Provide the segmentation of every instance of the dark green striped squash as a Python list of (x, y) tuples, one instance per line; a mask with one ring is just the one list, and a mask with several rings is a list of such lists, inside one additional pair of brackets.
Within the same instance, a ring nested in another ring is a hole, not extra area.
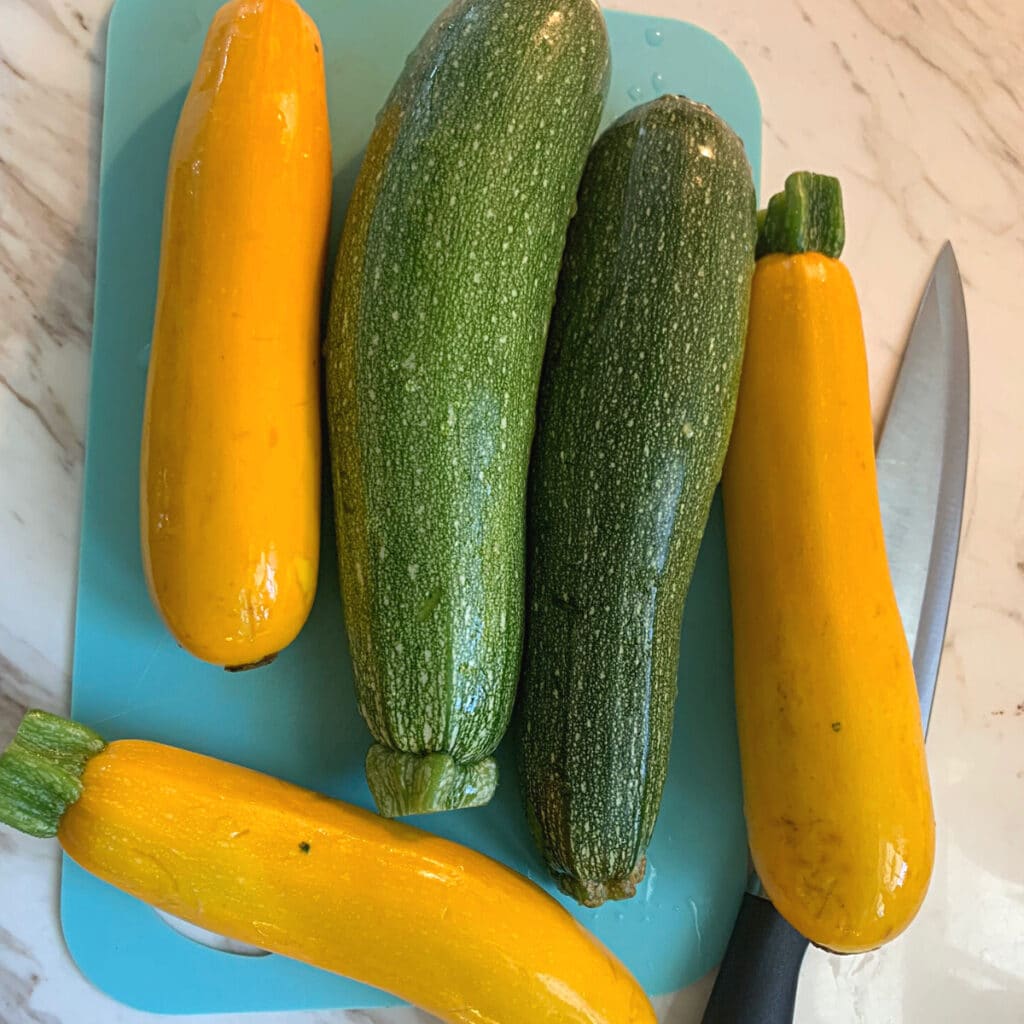
[(710, 109), (680, 97), (668, 95), (627, 113), (601, 137), (588, 162), (569, 234), (543, 375), (529, 491), (528, 614), (521, 697), (520, 766), (528, 817), (550, 869), (563, 890), (589, 906), (634, 895), (658, 812), (669, 754), (684, 602), (729, 440), (742, 362), (756, 234), (755, 191), (741, 142)]
[(604, 20), (594, 0), (457, 0), (440, 16), (411, 57), (378, 119), (348, 211), (336, 267), (326, 351), (327, 392), (340, 573), (359, 707), (376, 741), (367, 758), (367, 779), (381, 813), (395, 815), (473, 806), (489, 800), (497, 779), (492, 753), (507, 728), (520, 669), (524, 600), (525, 493), (538, 383), (565, 235), (582, 170), (600, 119), (610, 62)]

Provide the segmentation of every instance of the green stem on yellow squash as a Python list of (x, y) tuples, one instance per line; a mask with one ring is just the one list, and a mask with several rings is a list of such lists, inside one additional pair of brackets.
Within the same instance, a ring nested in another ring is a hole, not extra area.
[(43, 711), (34, 710), (27, 712), (12, 742), (0, 756), (0, 821), (32, 836), (43, 838), (56, 836), (60, 820), (67, 808), (77, 800), (82, 791), (81, 775), (88, 760), (104, 748), (105, 742), (98, 734), (83, 725)]
[(758, 258), (773, 253), (796, 254), (810, 252), (818, 252), (835, 259), (840, 258), (845, 240), (845, 226), (841, 186), (837, 178), (810, 172), (795, 172), (786, 179), (784, 191), (772, 196), (766, 209), (759, 213), (758, 223), (759, 229), (756, 254)]

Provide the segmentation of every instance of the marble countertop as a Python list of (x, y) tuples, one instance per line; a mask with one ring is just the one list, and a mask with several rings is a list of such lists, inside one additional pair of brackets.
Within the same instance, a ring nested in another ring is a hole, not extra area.
[[(858, 285), (867, 335), (875, 407), (884, 408), (917, 299), (942, 241), (952, 239), (963, 272), (972, 340), (972, 437), (964, 536), (941, 675), (928, 746), (938, 822), (937, 869), (926, 904), (908, 934), (880, 952), (846, 959), (811, 950), (801, 976), (797, 1021), (835, 1024), (943, 1021), (1024, 1022), (1024, 556), (1024, 349), (1020, 337), (1024, 306), (1024, 4), (1017, 0), (619, 0), (613, 6), (687, 18), (720, 36), (739, 54), (756, 80), (765, 113), (763, 188), (776, 191), (788, 171), (809, 166), (842, 177), (848, 214), (847, 262)], [(68, 703), (90, 345), (104, 34), (110, 0), (0, 0), (0, 580), (0, 744), (7, 742), (27, 706), (64, 710)], [(0, 1019), (7, 1024), (131, 1024), (152, 1018), (113, 1003), (80, 977), (63, 944), (57, 915), (58, 847), (1, 831), (0, 836)], [(281, 1024), (352, 1021), (413, 1022), (424, 1016), (407, 1011), (192, 1018), (199, 1022)], [(662, 1003), (663, 1018), (681, 1024), (699, 1019), (711, 978)]]

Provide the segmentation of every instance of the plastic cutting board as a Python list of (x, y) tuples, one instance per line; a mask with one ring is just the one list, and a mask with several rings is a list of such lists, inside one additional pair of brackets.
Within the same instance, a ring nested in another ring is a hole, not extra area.
[[(173, 130), (217, 0), (118, 0), (110, 16), (102, 142), (99, 235), (92, 375), (73, 681), (73, 714), (109, 738), (138, 737), (168, 742), (269, 772), (367, 807), (373, 806), (361, 770), (370, 737), (356, 710), (337, 583), (330, 511), (325, 507), (321, 577), (314, 611), (299, 640), (270, 667), (236, 676), (202, 664), (175, 646), (152, 608), (144, 585), (138, 545), (137, 467), (149, 339), (154, 306), (165, 173)], [(416, 823), (498, 858), (544, 885), (626, 962), (650, 993), (661, 994), (691, 983), (720, 960), (744, 886), (747, 861), (732, 696), (730, 623), (721, 509), (716, 503), (691, 590), (684, 624), (677, 720), (663, 808), (649, 856), (648, 877), (635, 899), (586, 911), (553, 891), (526, 829), (509, 750), (500, 751), (502, 779), (496, 799), (486, 808), (424, 818)], [(69, 949), (85, 975), (107, 993), (132, 1006), (165, 1014), (381, 1006), (397, 1002), (387, 994), (277, 956), (247, 957), (218, 952), (178, 935), (145, 905), (95, 879), (66, 860), (62, 888), (62, 921)], [(325, 48), (335, 168), (335, 234), (374, 120), (406, 57), (444, 0), (308, 0), (306, 6), (319, 24)], [(756, 90), (741, 63), (720, 41), (689, 24), (608, 11), (614, 69), (604, 123), (659, 92), (676, 91), (709, 104), (740, 133), (759, 181), (761, 119)]]

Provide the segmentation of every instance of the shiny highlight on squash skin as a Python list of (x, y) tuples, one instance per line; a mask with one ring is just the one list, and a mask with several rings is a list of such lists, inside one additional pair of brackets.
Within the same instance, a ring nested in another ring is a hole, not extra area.
[(150, 357), (141, 459), (140, 518), (143, 565), (152, 600), (177, 642), (198, 658), (233, 669), (266, 663), (294, 639), (307, 618), (316, 590), (320, 529), (319, 311), (331, 192), (331, 161), (322, 47), (316, 26), (293, 0), (233, 0), (216, 13), (179, 121), (169, 162), (157, 304)]

